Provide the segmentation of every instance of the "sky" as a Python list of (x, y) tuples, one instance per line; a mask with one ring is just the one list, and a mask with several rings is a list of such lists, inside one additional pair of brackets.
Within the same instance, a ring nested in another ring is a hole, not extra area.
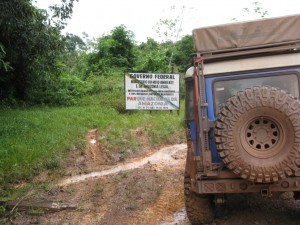
[[(251, 3), (258, 1), (263, 9), (268, 11), (267, 17), (275, 17), (287, 15), (300, 14), (300, 0), (286, 0), (282, 1), (276, 0), (150, 0), (79, 0), (79, 2), (75, 2), (72, 19), (68, 21), (68, 24), (64, 31), (70, 33), (75, 34), (81, 37), (83, 32), (87, 33), (90, 39), (99, 37), (110, 32), (113, 28), (123, 24), (135, 34), (135, 39), (138, 43), (145, 42), (148, 37), (152, 37), (159, 41), (160, 39), (155, 28), (160, 19), (173, 19), (177, 16), (182, 22), (180, 36), (191, 34), (193, 29), (201, 27), (217, 25), (231, 22), (232, 17), (238, 19), (239, 21), (256, 19), (257, 15), (253, 13), (247, 16), (243, 16), (243, 8), (247, 8), (251, 9)], [(35, 0), (35, 5), (40, 8), (47, 9), (49, 5), (60, 2), (60, 0)], [(177, 22), (177, 31), (181, 23)]]

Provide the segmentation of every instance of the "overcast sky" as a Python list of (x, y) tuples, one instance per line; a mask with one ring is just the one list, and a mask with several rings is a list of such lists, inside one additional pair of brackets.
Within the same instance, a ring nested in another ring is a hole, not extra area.
[[(230, 22), (232, 18), (242, 19), (243, 7), (251, 8), (251, 3), (257, 0), (151, 0), (105, 0), (79, 0), (74, 7), (74, 13), (72, 19), (68, 21), (68, 26), (64, 31), (82, 36), (82, 32), (86, 32), (90, 38), (98, 37), (105, 33), (109, 33), (114, 27), (124, 24), (128, 30), (132, 30), (136, 37), (136, 41), (141, 42), (146, 41), (147, 37), (152, 37), (159, 39), (154, 28), (159, 19), (173, 18), (177, 15), (182, 21), (182, 30), (181, 35), (187, 34), (191, 34), (193, 29), (200, 27), (226, 23)], [(272, 17), (295, 14), (300, 14), (300, 0), (286, 0), (282, 1), (276, 0), (258, 0), (263, 8), (269, 12), (268, 17)], [(38, 7), (46, 9), (51, 4), (60, 2), (60, 0), (35, 0)], [(251, 15), (245, 19), (251, 19), (255, 16)], [(175, 10), (170, 10), (171, 6), (175, 6)], [(184, 11), (181, 10), (184, 5)]]

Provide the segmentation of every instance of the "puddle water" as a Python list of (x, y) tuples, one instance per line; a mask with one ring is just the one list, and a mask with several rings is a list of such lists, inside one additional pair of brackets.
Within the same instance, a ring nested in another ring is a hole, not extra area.
[(80, 182), (89, 179), (96, 178), (116, 173), (123, 171), (139, 168), (146, 164), (147, 163), (162, 163), (166, 165), (170, 165), (175, 164), (177, 163), (175, 159), (171, 156), (177, 153), (186, 149), (186, 144), (178, 144), (180, 145), (175, 145), (163, 148), (151, 155), (142, 159), (132, 162), (126, 164), (118, 165), (115, 167), (111, 169), (101, 171), (91, 172), (92, 173), (76, 176), (75, 176), (65, 180), (59, 184), (57, 185), (61, 186), (65, 186), (71, 184)]
[(173, 221), (168, 223), (162, 223), (159, 225), (177, 225), (181, 224), (186, 221), (187, 217), (187, 216), (186, 212), (184, 208), (181, 209), (173, 215)]

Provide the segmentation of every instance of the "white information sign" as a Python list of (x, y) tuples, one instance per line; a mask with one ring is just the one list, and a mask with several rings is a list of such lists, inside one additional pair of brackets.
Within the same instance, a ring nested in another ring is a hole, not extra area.
[(179, 74), (161, 74), (139, 73), (129, 73), (125, 75), (125, 90), (126, 106), (126, 110), (179, 110), (180, 99), (179, 98)]

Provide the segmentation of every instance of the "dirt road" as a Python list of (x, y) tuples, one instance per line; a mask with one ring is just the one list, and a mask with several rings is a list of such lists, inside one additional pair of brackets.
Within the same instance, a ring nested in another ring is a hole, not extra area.
[[(170, 146), (154, 151), (147, 151), (139, 154), (137, 158), (121, 159), (113, 165), (101, 149), (99, 144), (95, 138), (94, 130), (87, 137), (87, 146), (84, 153), (79, 154), (73, 153), (66, 162), (65, 168), (58, 182), (49, 184), (49, 176), (42, 174), (34, 181), (48, 184), (44, 191), (36, 192), (23, 201), (39, 203), (44, 202), (56, 204), (67, 204), (75, 206), (65, 210), (51, 210), (31, 208), (21, 212), (13, 222), (14, 225), (29, 224), (70, 225), (77, 224), (92, 225), (96, 224), (111, 225), (136, 225), (140, 224), (159, 225), (189, 225), (184, 208), (183, 189), (183, 178), (186, 148), (185, 144)], [(300, 201), (293, 200), (291, 194), (287, 193), (278, 199), (264, 199), (256, 195), (233, 195), (228, 198), (226, 209), (221, 212), (212, 224), (219, 225), (239, 225), (296, 224), (300, 224)]]

